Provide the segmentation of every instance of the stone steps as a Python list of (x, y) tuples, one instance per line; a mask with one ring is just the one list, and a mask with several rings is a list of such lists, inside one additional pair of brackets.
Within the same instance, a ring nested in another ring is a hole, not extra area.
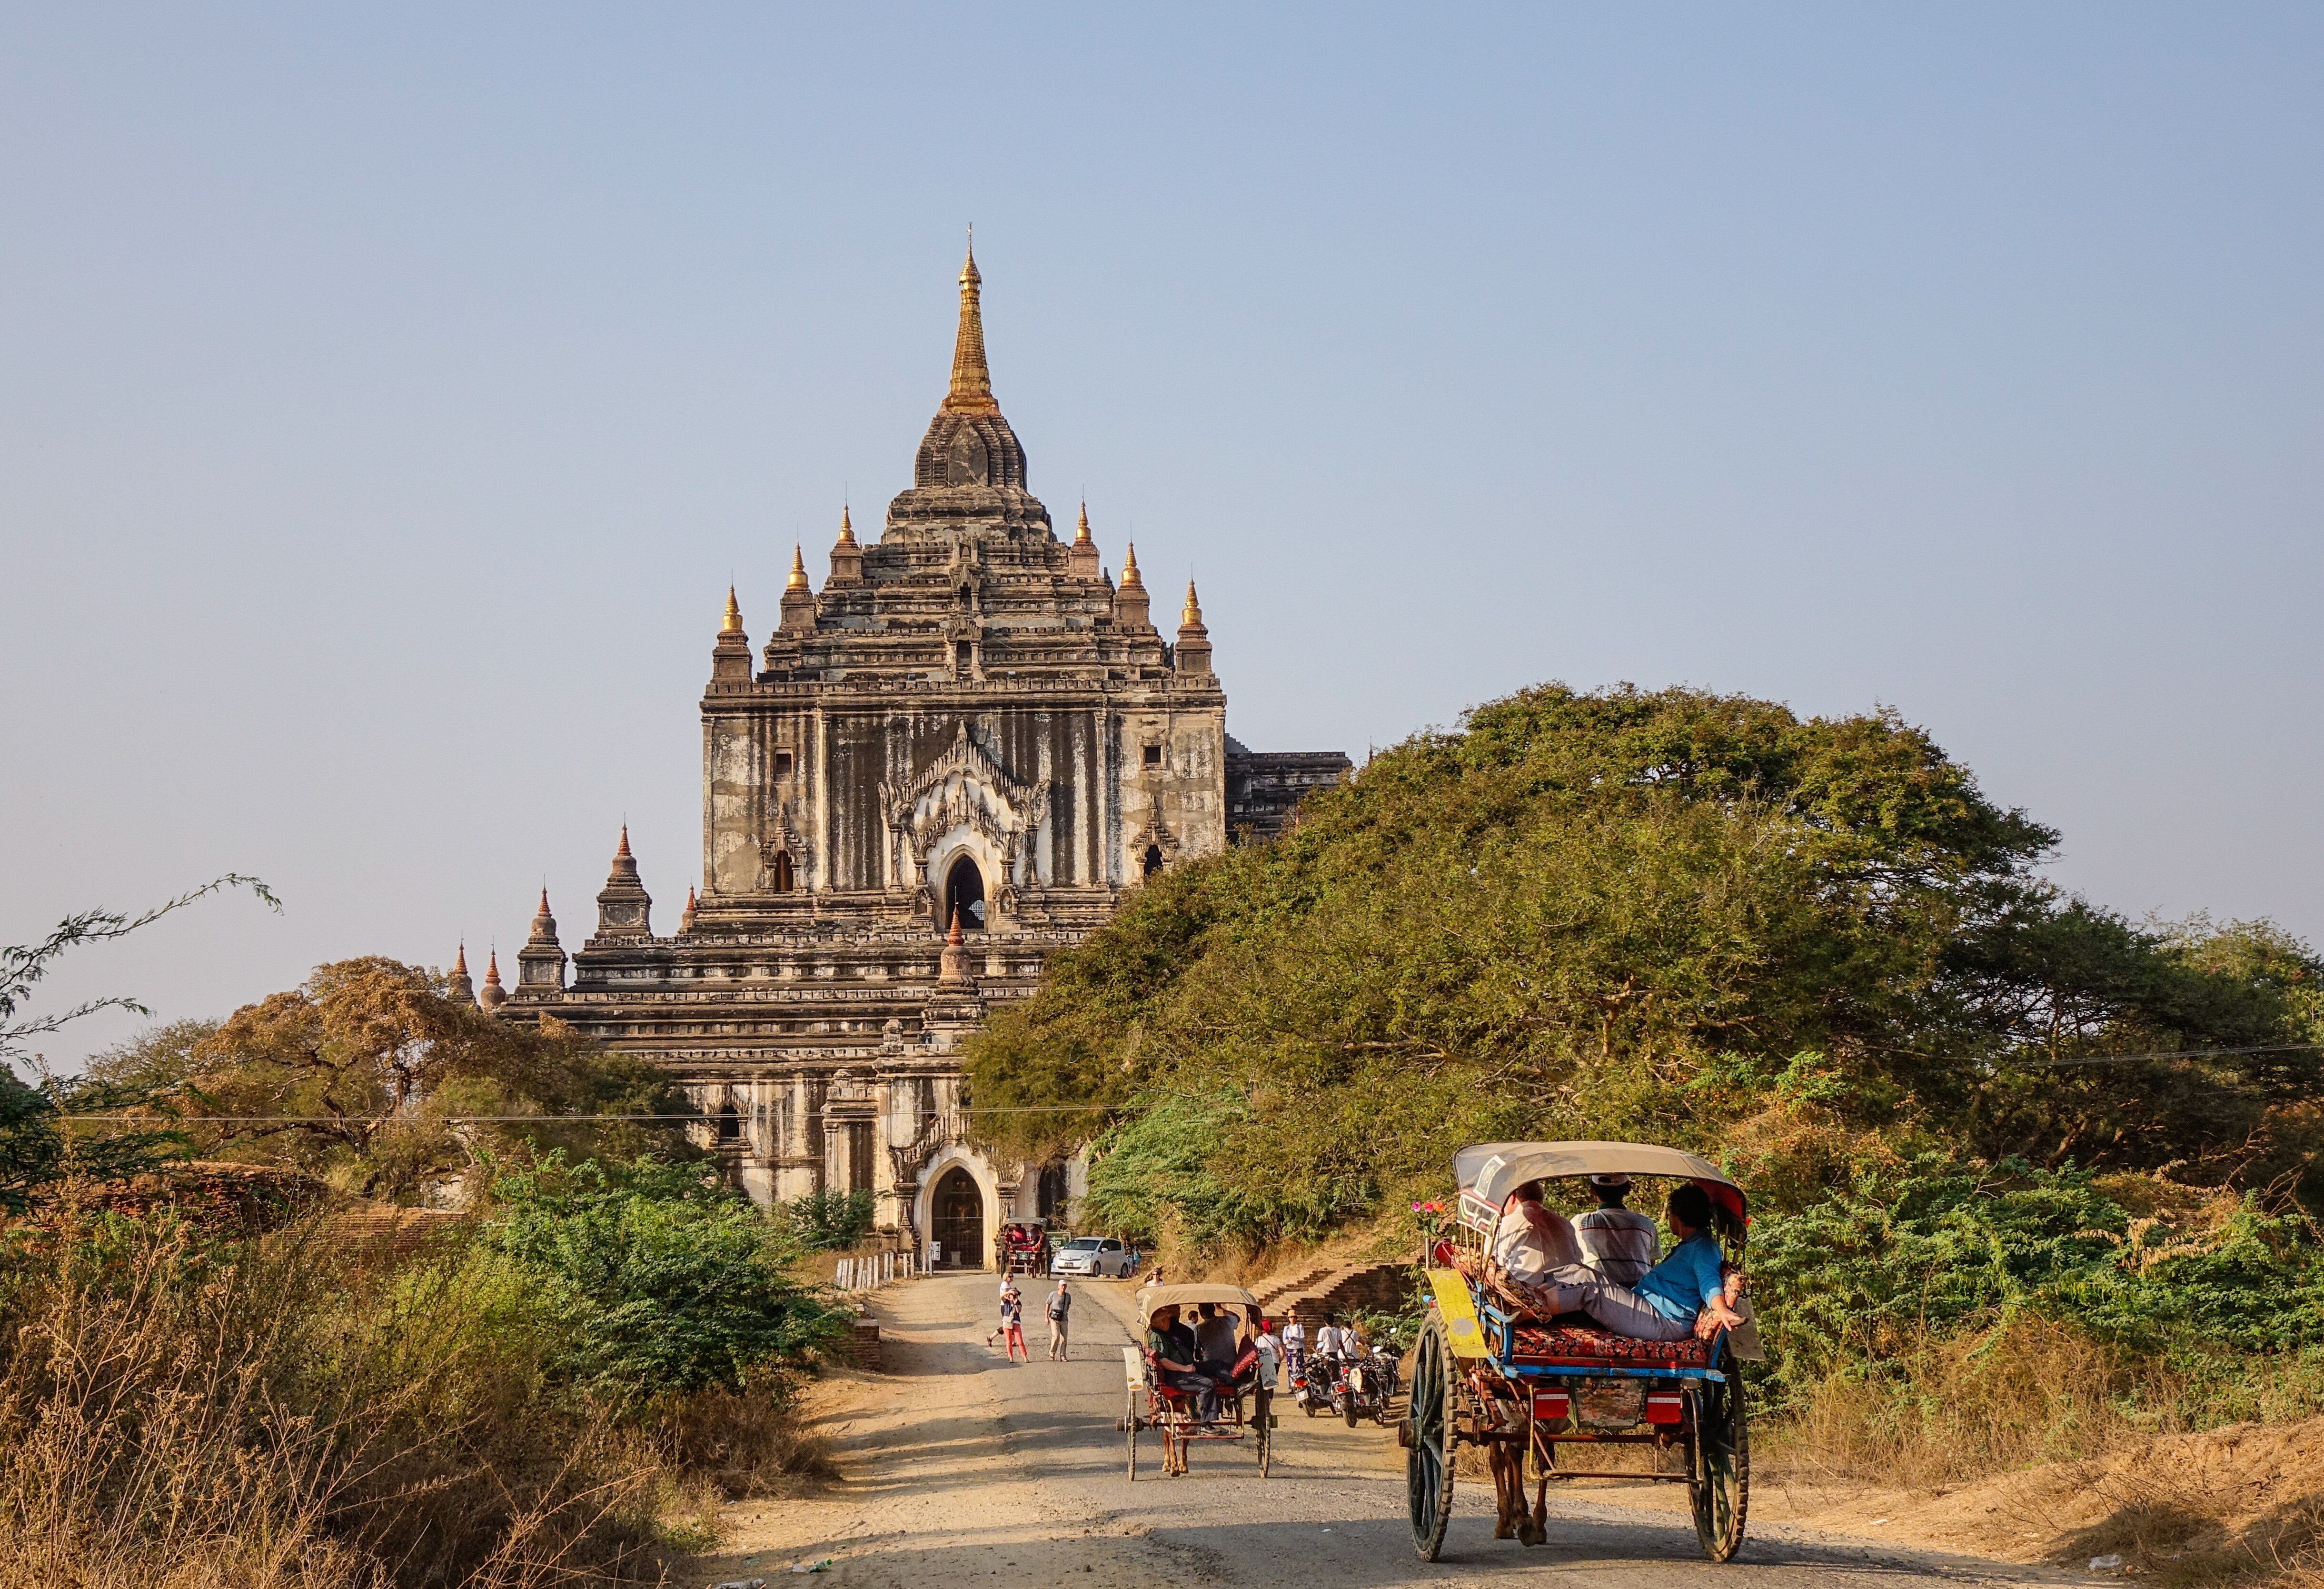
[(1253, 1291), (1268, 1318), (1277, 1318), (1295, 1302), (1305, 1315), (1342, 1314), (1358, 1308), (1391, 1312), (1400, 1310), (1412, 1286), (1412, 1266), (1399, 1261), (1374, 1262), (1326, 1266), (1308, 1270)]

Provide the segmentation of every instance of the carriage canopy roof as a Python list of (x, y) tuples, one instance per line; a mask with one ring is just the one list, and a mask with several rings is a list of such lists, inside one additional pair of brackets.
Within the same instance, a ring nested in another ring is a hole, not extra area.
[(1222, 1307), (1254, 1307), (1259, 1305), (1250, 1292), (1242, 1288), (1226, 1284), (1191, 1283), (1151, 1288), (1139, 1292), (1141, 1316), (1149, 1325), (1156, 1313), (1167, 1307), (1189, 1307), (1208, 1301)]
[(1740, 1215), (1744, 1199), (1740, 1189), (1720, 1168), (1695, 1155), (1665, 1146), (1607, 1141), (1549, 1141), (1478, 1144), (1460, 1150), (1453, 1162), (1459, 1187), (1497, 1208), (1517, 1187), (1536, 1179), (1618, 1174), (1683, 1178), (1699, 1183)]

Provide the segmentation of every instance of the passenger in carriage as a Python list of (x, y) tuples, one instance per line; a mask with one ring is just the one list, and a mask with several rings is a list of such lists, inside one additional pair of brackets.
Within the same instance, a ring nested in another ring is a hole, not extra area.
[(1197, 1350), (1199, 1366), (1204, 1372), (1220, 1380), (1231, 1380), (1234, 1373), (1233, 1365), (1239, 1355), (1237, 1339), (1240, 1328), (1233, 1316), (1222, 1314), (1215, 1303), (1204, 1302), (1198, 1304), (1193, 1330)]
[(1677, 1240), (1669, 1255), (1653, 1267), (1635, 1288), (1623, 1286), (1580, 1264), (1553, 1272), (1549, 1280), (1572, 1304), (1614, 1334), (1647, 1340), (1675, 1341), (1710, 1333), (1712, 1327), (1733, 1328), (1742, 1322), (1728, 1294), (1732, 1282), (1723, 1272), (1723, 1253), (1711, 1228), (1711, 1199), (1700, 1187), (1690, 1183), (1678, 1187), (1671, 1195), (1665, 1215)]
[(1661, 1257), (1659, 1231), (1654, 1219), (1624, 1206), (1632, 1182), (1626, 1174), (1591, 1175), (1588, 1181), (1600, 1206), (1582, 1215), (1573, 1223), (1585, 1265), (1623, 1286), (1637, 1287)]
[(1179, 1309), (1172, 1305), (1157, 1310), (1150, 1320), (1146, 1346), (1154, 1358), (1157, 1374), (1165, 1387), (1195, 1392), (1198, 1418), (1206, 1423), (1217, 1421), (1221, 1412), (1216, 1382), (1198, 1369), (1198, 1352), (1194, 1331), (1179, 1320)]
[(1490, 1258), (1508, 1281), (1520, 1288), (1538, 1287), (1548, 1281), (1554, 1271), (1584, 1265), (1584, 1252), (1570, 1220), (1543, 1206), (1543, 1184), (1537, 1179), (1519, 1185), (1510, 1195), (1490, 1242)]

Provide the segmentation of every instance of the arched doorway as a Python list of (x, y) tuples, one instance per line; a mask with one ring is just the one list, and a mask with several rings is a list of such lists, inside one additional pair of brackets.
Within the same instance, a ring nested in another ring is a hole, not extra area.
[(964, 1169), (956, 1165), (939, 1178), (931, 1198), (930, 1237), (941, 1246), (941, 1267), (980, 1269), (984, 1268), (984, 1222), (982, 1196), (973, 1177)]
[(1145, 853), (1142, 863), (1144, 878), (1151, 878), (1164, 869), (1165, 858), (1159, 845), (1149, 845)]
[(795, 864), (788, 849), (778, 851), (772, 862), (770, 881), (772, 892), (794, 892), (796, 877)]
[(947, 930), (955, 910), (964, 931), (983, 929), (986, 925), (986, 903), (982, 873), (973, 857), (963, 855), (952, 866), (947, 875), (945, 921)]

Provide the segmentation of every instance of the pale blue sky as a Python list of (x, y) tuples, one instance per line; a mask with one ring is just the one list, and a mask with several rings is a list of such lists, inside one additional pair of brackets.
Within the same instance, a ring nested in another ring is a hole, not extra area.
[[(228, 868), (267, 877), (288, 912), (222, 902), (75, 964), (57, 993), (140, 992), (165, 1015), (218, 1013), (362, 951), (442, 964), (457, 938), (515, 947), (544, 878), (576, 943), (624, 815), (666, 929), (699, 863), (697, 700), (728, 576), (761, 639), (796, 537), (820, 581), (843, 491), (874, 527), (945, 383), (962, 226), (976, 223), (996, 389), (1056, 515), (1084, 490), (1109, 565), (1133, 523), (1151, 585), (1199, 574), (1234, 733), (1260, 749), (1382, 744), (1531, 680), (1690, 682), (1838, 713), (1889, 702), (1976, 768), (1989, 792), (2065, 829), (2060, 880), (2123, 910), (2265, 915), (2324, 936), (2324, 853), (2316, 837), (2319, 420), (2324, 420), (2324, 13), (2287, 7), (1231, 9), (447, 6), (120, 9), (94, 4), (0, 10), (0, 651), (10, 701), (0, 811), (11, 844), (0, 941), (21, 941), (81, 904), (140, 904)], [(126, 1029), (92, 1022), (62, 1061)]]

